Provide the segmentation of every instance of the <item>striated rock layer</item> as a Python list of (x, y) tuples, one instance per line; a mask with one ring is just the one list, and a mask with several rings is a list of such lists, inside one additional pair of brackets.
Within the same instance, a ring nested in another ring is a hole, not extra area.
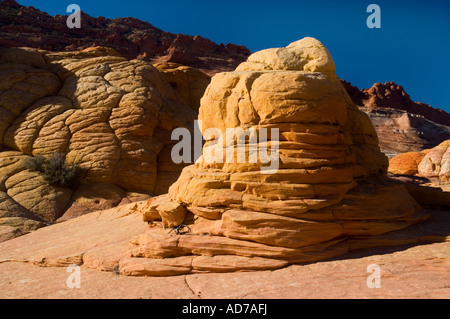
[(413, 102), (409, 96), (401, 86), (392, 82), (380, 83), (376, 83), (369, 89), (364, 89), (360, 90), (346, 81), (340, 80), (347, 92), (355, 104), (368, 115), (377, 133), (380, 143), (380, 150), (390, 158), (402, 153), (409, 152), (415, 152), (434, 147), (446, 140), (450, 139), (450, 114), (442, 110), (420, 102)]
[[(201, 159), (195, 164), (184, 168), (179, 178), (170, 188), (168, 194), (150, 200), (140, 209), (149, 225), (148, 231), (130, 241), (129, 258), (121, 261), (119, 272), (126, 275), (172, 275), (193, 272), (220, 272), (279, 268), (291, 263), (310, 262), (342, 254), (349, 250), (370, 245), (370, 237), (402, 229), (428, 217), (401, 184), (385, 177), (388, 166), (387, 157), (380, 152), (377, 135), (367, 115), (356, 107), (335, 75), (335, 65), (328, 50), (316, 39), (305, 38), (284, 48), (270, 49), (254, 53), (233, 72), (221, 73), (214, 76), (201, 101), (199, 117), (202, 132), (206, 141)], [(246, 146), (260, 149), (266, 146), (279, 158), (278, 166), (273, 171), (263, 171), (267, 165), (260, 156), (257, 161), (251, 162), (250, 147), (245, 154), (245, 162), (239, 157), (238, 140), (245, 141)], [(261, 133), (268, 128), (267, 141), (243, 136), (250, 131)], [(230, 128), (241, 128), (235, 136), (220, 138), (220, 133)], [(230, 160), (220, 161), (225, 153), (233, 154)]]
[[(143, 203), (129, 204), (107, 210), (95, 212), (43, 228), (20, 237), (0, 243), (0, 298), (192, 298), (260, 298), (339, 297), (403, 297), (410, 298), (435, 296), (439, 298), (449, 296), (450, 244), (449, 228), (450, 220), (448, 212), (440, 211), (430, 211), (431, 217), (428, 221), (414, 225), (403, 230), (365, 239), (362, 243), (370, 248), (327, 261), (305, 265), (294, 265), (273, 271), (258, 271), (239, 273), (202, 273), (208, 265), (205, 260), (215, 260), (215, 270), (251, 269), (255, 262), (265, 261), (267, 265), (272, 259), (242, 257), (227, 269), (224, 256), (193, 255), (182, 258), (130, 258), (127, 246), (130, 238), (144, 232), (147, 225), (143, 221), (138, 207)], [(382, 289), (371, 289), (367, 287), (367, 268), (371, 264), (380, 264)], [(68, 277), (67, 266), (74, 264), (81, 265), (81, 289), (72, 289), (66, 286)], [(129, 276), (117, 276), (118, 273), (148, 274), (151, 270), (154, 275), (163, 275), (169, 269), (174, 273), (178, 264), (178, 273), (184, 271), (196, 274), (183, 276), (138, 278)], [(181, 245), (186, 248), (192, 235), (179, 236)], [(199, 247), (214, 247), (215, 242), (205, 240)], [(362, 242), (354, 238), (348, 245), (355, 248)], [(147, 261), (149, 267), (136, 268), (143, 261)], [(395, 246), (387, 248), (376, 248), (377, 245)], [(415, 245), (408, 249), (400, 245)], [(131, 209), (135, 204), (139, 210)], [(249, 261), (246, 265), (241, 261)]]
[[(58, 53), (26, 48), (0, 49), (0, 241), (37, 228), (46, 223), (81, 215), (87, 212), (114, 207), (121, 203), (148, 198), (153, 194), (163, 194), (177, 178), (183, 166), (172, 162), (170, 155), (172, 145), (171, 134), (175, 127), (191, 127), (198, 113), (200, 91), (204, 90), (210, 81), (208, 76), (194, 69), (177, 65), (159, 65), (161, 72), (149, 63), (139, 60), (128, 61), (110, 48), (93, 47), (83, 51)], [(56, 153), (64, 154), (67, 165), (76, 164), (81, 167), (80, 184), (76, 189), (49, 185), (39, 173), (25, 169), (23, 162), (28, 158), (39, 155), (47, 157)], [(171, 72), (179, 75), (175, 84), (169, 79)]]
[(380, 149), (390, 159), (395, 156), (407, 152), (417, 152), (434, 147), (446, 140), (450, 138), (450, 127), (430, 121), (422, 116), (391, 108), (378, 108), (374, 109), (364, 108), (359, 108), (368, 115), (377, 132), (380, 142)]
[(381, 109), (390, 108), (398, 110), (402, 110), (411, 114), (414, 114), (422, 116), (428, 120), (433, 122), (447, 126), (450, 126), (450, 114), (439, 108), (434, 108), (427, 104), (419, 102), (414, 102), (406, 92), (402, 86), (392, 82), (379, 83), (379, 82), (373, 84), (371, 88), (361, 90), (342, 79), (342, 83), (355, 104), (359, 106), (363, 106), (370, 109)]

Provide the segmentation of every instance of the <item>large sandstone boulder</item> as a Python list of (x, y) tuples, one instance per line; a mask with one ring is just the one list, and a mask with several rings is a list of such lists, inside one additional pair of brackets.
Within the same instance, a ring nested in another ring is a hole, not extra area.
[(419, 175), (418, 168), (419, 165), (423, 159), (427, 154), (431, 150), (427, 149), (422, 151), (416, 152), (408, 152), (400, 154), (392, 158), (389, 162), (389, 167), (388, 171), (393, 174), (404, 175)]
[(420, 152), (410, 152), (398, 155), (390, 160), (389, 171), (394, 174), (407, 175), (416, 175), (433, 179), (439, 179), (440, 181), (445, 183), (450, 182), (450, 140), (448, 140), (431, 149), (424, 150)]
[(439, 208), (450, 207), (450, 139), (433, 148), (424, 150), (420, 152), (410, 152), (398, 155), (390, 160), (389, 171), (395, 178), (404, 182), (408, 190), (415, 199), (422, 205)]
[[(153, 194), (165, 193), (178, 176), (184, 165), (171, 162), (171, 132), (178, 127), (192, 128), (192, 124), (197, 117), (200, 91), (205, 89), (209, 82), (209, 77), (199, 71), (177, 65), (166, 65), (161, 72), (149, 63), (139, 60), (128, 61), (111, 48), (93, 47), (82, 51), (70, 52), (54, 52), (25, 48), (0, 49), (0, 189), (4, 198), (0, 203), (3, 218), (16, 217), (14, 224), (19, 227), (18, 218), (32, 217), (32, 222), (27, 222), (26, 231), (42, 223), (63, 220), (88, 212), (113, 207), (134, 197), (142, 199), (140, 195), (129, 197), (127, 193), (141, 193), (148, 198)], [(39, 173), (25, 169), (23, 164), (26, 159), (40, 155), (48, 157), (56, 153), (63, 154), (68, 165), (80, 165), (79, 189), (49, 185)], [(174, 73), (183, 75), (178, 77), (175, 86), (167, 79)], [(15, 233), (22, 234), (22, 230), (16, 228)], [(11, 207), (21, 207), (15, 210)]]
[[(151, 199), (142, 211), (144, 218), (150, 225), (147, 231), (130, 242), (130, 258), (121, 261), (119, 271), (128, 275), (171, 275), (193, 272), (218, 272), (280, 268), (290, 263), (309, 262), (324, 259), (372, 244), (369, 238), (405, 228), (428, 217), (401, 184), (386, 178), (388, 163), (386, 156), (380, 152), (377, 135), (367, 115), (358, 110), (335, 75), (334, 63), (328, 50), (316, 39), (305, 38), (284, 48), (263, 50), (252, 55), (233, 72), (221, 73), (214, 76), (201, 101), (199, 116), (202, 132), (206, 141), (201, 158), (193, 165), (184, 168), (178, 180), (171, 186), (167, 195)], [(251, 162), (251, 149), (270, 149), (273, 161), (278, 160), (278, 165), (267, 172), (268, 163), (259, 155), (258, 160)], [(239, 156), (239, 139), (250, 148)], [(226, 136), (225, 130), (241, 128), (235, 136)], [(252, 139), (252, 134), (260, 136), (265, 131), (268, 139)], [(232, 154), (231, 160), (224, 160), (225, 154)]]

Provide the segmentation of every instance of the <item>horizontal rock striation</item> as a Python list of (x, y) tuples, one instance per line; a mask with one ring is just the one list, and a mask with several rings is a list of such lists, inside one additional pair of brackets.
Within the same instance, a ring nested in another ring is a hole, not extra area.
[[(335, 65), (328, 50), (316, 39), (305, 38), (284, 48), (263, 50), (252, 55), (234, 71), (215, 75), (201, 100), (199, 118), (206, 143), (203, 148), (203, 156), (193, 165), (184, 168), (179, 179), (169, 188), (169, 193), (150, 200), (145, 208), (141, 208), (144, 220), (150, 224), (148, 231), (129, 242), (130, 257), (119, 266), (120, 273), (131, 275), (171, 275), (193, 272), (216, 272), (280, 268), (290, 263), (311, 262), (343, 254), (352, 248), (351, 239), (359, 243), (353, 247), (363, 247), (367, 238), (402, 229), (428, 217), (401, 184), (385, 177), (389, 161), (380, 151), (376, 133), (367, 115), (355, 106), (334, 73)], [(275, 170), (263, 171), (268, 165), (260, 158), (251, 162), (251, 147), (258, 149), (266, 147), (276, 154), (279, 161)], [(265, 129), (267, 140), (252, 139), (250, 131), (260, 135)], [(244, 141), (248, 149), (239, 157), (239, 145), (234, 141)], [(241, 128), (231, 137), (221, 133), (231, 128)], [(232, 154), (230, 159), (223, 159), (225, 153)]]
[(340, 80), (347, 92), (355, 104), (368, 115), (377, 133), (379, 139), (381, 151), (391, 158), (399, 154), (407, 152), (416, 152), (435, 147), (444, 141), (450, 139), (450, 114), (442, 110), (420, 102), (413, 102), (409, 96), (401, 86), (392, 82), (380, 83), (376, 83), (369, 89), (364, 89), (360, 90), (346, 81)]

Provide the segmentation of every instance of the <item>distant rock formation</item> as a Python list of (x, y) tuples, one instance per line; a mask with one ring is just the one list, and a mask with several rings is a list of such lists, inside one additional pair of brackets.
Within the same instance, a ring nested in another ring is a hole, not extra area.
[(434, 108), (427, 104), (419, 102), (412, 101), (409, 95), (405, 91), (403, 87), (393, 82), (387, 82), (383, 84), (378, 82), (373, 84), (372, 88), (360, 90), (347, 81), (341, 80), (344, 86), (355, 104), (361, 106), (372, 109), (382, 108), (391, 108), (405, 111), (412, 114), (420, 115), (429, 120), (436, 123), (448, 126), (450, 126), (450, 114), (438, 108)]
[(1, 0), (0, 5), (0, 47), (29, 47), (42, 49), (50, 51), (74, 51), (96, 46), (109, 47), (114, 49), (127, 59), (139, 59), (153, 63), (162, 62), (173, 62), (197, 68), (208, 74), (233, 70), (238, 64), (246, 59), (250, 52), (245, 46), (230, 44), (217, 44), (203, 37), (169, 33), (161, 30), (144, 21), (129, 17), (125, 18), (109, 19), (102, 17), (94, 18), (82, 12), (81, 29), (69, 29), (66, 24), (67, 16), (58, 15), (52, 16), (35, 8), (22, 6), (13, 0)]
[(360, 90), (346, 81), (340, 80), (355, 104), (369, 116), (377, 132), (380, 142), (380, 149), (390, 158), (404, 152), (419, 151), (433, 147), (450, 138), (450, 114), (440, 109), (434, 108), (429, 105), (418, 102), (413, 102), (409, 96), (400, 85), (390, 82), (384, 84), (376, 83), (369, 89), (364, 89)]
[[(16, 236), (47, 223), (77, 216), (91, 211), (113, 207), (119, 204), (142, 199), (167, 192), (168, 188), (178, 177), (184, 164), (174, 164), (171, 159), (171, 147), (177, 142), (170, 139), (173, 128), (184, 127), (191, 129), (198, 114), (200, 96), (211, 80), (208, 76), (194, 69), (173, 64), (158, 65), (160, 71), (147, 62), (140, 60), (129, 61), (110, 48), (95, 47), (75, 52), (52, 52), (34, 49), (16, 48), (0, 48), (0, 240)], [(80, 180), (81, 185), (75, 189), (50, 185), (39, 173), (24, 168), (25, 159), (40, 155), (48, 157), (56, 153), (64, 154), (66, 163), (79, 165), (81, 169)], [(173, 74), (177, 74), (176, 79), (172, 80)]]
[[(267, 142), (258, 142), (257, 148), (269, 145), (278, 149), (279, 169), (268, 174), (261, 174), (262, 161), (251, 163), (247, 152), (245, 163), (237, 159), (235, 138), (221, 140), (206, 136), (202, 159), (195, 164), (184, 168), (178, 180), (169, 188), (169, 193), (152, 199), (133, 209), (142, 212), (145, 221), (150, 224), (147, 231), (130, 242), (129, 253), (119, 261), (119, 273), (126, 275), (174, 275), (195, 272), (220, 272), (244, 270), (276, 269), (292, 263), (317, 261), (339, 255), (353, 249), (384, 244), (371, 239), (375, 236), (405, 228), (426, 218), (426, 214), (402, 185), (385, 177), (388, 163), (387, 158), (380, 152), (376, 133), (367, 115), (356, 107), (335, 75), (334, 63), (328, 50), (316, 39), (305, 38), (284, 48), (269, 49), (254, 53), (233, 72), (221, 73), (214, 76), (201, 101), (199, 115), (204, 135), (208, 129), (242, 128), (236, 139), (244, 139), (245, 129), (253, 129), (257, 132), (267, 129), (279, 129), (279, 140), (269, 134)], [(233, 153), (232, 161), (207, 161), (205, 155), (218, 145)]]
[(391, 108), (377, 108), (373, 109), (362, 107), (359, 108), (368, 115), (376, 130), (380, 141), (380, 149), (390, 158), (402, 153), (407, 152), (416, 151), (416, 152), (433, 147), (450, 138), (450, 127), (427, 120), (423, 116)]

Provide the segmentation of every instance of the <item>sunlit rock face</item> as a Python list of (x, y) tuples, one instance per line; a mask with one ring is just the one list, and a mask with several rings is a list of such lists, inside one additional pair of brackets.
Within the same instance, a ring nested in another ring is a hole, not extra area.
[[(335, 75), (335, 66), (329, 51), (316, 39), (305, 38), (284, 48), (270, 49), (254, 53), (234, 71), (215, 75), (201, 100), (199, 118), (205, 142), (202, 157), (193, 165), (184, 168), (179, 178), (170, 188), (168, 194), (152, 199), (140, 209), (146, 222), (150, 224), (148, 231), (130, 241), (129, 256), (120, 263), (120, 272), (129, 275), (166, 275), (195, 272), (214, 272), (279, 268), (291, 263), (316, 261), (342, 254), (352, 249), (383, 244), (375, 238), (379, 235), (404, 228), (425, 218), (425, 214), (403, 186), (386, 178), (388, 163), (386, 156), (380, 152), (377, 135), (367, 115), (358, 110)], [(264, 162), (258, 152), (258, 158), (252, 162), (252, 149), (265, 149), (272, 155), (272, 163)], [(240, 146), (236, 141), (244, 141), (248, 149), (239, 155)], [(226, 133), (227, 129), (235, 129), (235, 134), (230, 137)]]

